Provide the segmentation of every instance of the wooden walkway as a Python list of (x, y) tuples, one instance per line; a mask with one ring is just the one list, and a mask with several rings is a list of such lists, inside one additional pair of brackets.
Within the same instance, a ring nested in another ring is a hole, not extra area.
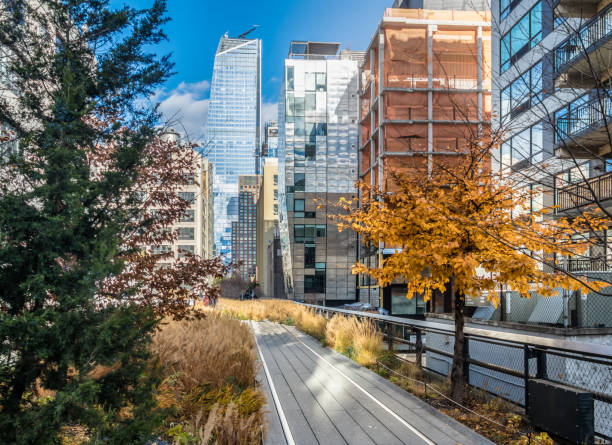
[(267, 322), (252, 322), (263, 366), (260, 375), (260, 381), (268, 399), (267, 413), (268, 431), (265, 443), (271, 445), (353, 444), (357, 445), (380, 444), (447, 444), (452, 445), (493, 444), (486, 439), (371, 371), (358, 365), (351, 360), (323, 346), (317, 341), (294, 328)]

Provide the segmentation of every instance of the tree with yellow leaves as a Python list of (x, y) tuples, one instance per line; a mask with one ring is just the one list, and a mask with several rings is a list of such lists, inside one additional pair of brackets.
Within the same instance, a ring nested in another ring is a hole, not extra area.
[(344, 210), (337, 215), (339, 229), (351, 229), (358, 233), (366, 244), (384, 243), (385, 248), (395, 248), (396, 252), (376, 267), (370, 268), (357, 262), (352, 272), (370, 274), (382, 287), (399, 278), (407, 283), (407, 298), (422, 295), (428, 301), (435, 289), (443, 293), (448, 287), (454, 306), (455, 334), (453, 365), (451, 375), (451, 394), (457, 400), (462, 400), (465, 378), (463, 374), (465, 337), (463, 332), (465, 297), (485, 297), (495, 305), (499, 303), (498, 291), (500, 284), (526, 298), (534, 291), (544, 296), (556, 295), (559, 288), (579, 290), (584, 293), (599, 290), (608, 284), (593, 281), (568, 273), (566, 258), (582, 254), (588, 247), (588, 238), (574, 236), (586, 232), (603, 230), (609, 220), (592, 213), (585, 212), (572, 220), (547, 216), (551, 209), (529, 212), (532, 195), (530, 189), (491, 171), (490, 153), (501, 138), (490, 135), (485, 139), (476, 137), (467, 141), (467, 152), (451, 161), (447, 160), (436, 162), (430, 175), (419, 171), (412, 173), (390, 173), (395, 185), (393, 193), (359, 183), (362, 194), (361, 206), (357, 209), (354, 202), (344, 200), (338, 205)]

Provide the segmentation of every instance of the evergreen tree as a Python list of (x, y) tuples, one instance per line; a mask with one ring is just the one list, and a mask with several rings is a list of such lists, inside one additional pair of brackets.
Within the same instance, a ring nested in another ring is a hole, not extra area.
[[(0, 168), (0, 443), (38, 444), (59, 443), (59, 431), (67, 424), (83, 425), (94, 443), (146, 443), (159, 420), (152, 392), (156, 379), (146, 347), (158, 320), (153, 311), (130, 303), (136, 289), (128, 288), (111, 300), (103, 298), (98, 291), (101, 282), (123, 272), (121, 235), (130, 221), (137, 196), (125, 192), (136, 182), (143, 151), (156, 134), (157, 111), (138, 106), (169, 76), (172, 66), (167, 57), (159, 57), (152, 48), (164, 39), (165, 1), (155, 0), (150, 9), (138, 10), (127, 6), (114, 10), (106, 0), (11, 0), (0, 3), (0, 47), (4, 74), (1, 80), (0, 121), (3, 126), (2, 156)], [(111, 146), (113, 150), (104, 169), (94, 171), (89, 157)]]

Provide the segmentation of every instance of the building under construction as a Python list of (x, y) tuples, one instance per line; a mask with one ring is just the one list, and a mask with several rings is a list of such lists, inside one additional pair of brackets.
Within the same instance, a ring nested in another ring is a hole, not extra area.
[[(491, 111), (491, 29), (490, 12), (391, 8), (387, 9), (372, 39), (360, 71), (361, 108), (359, 164), (360, 180), (385, 190), (393, 190), (391, 171), (428, 176), (437, 157), (456, 158), (466, 149), (466, 133), (490, 125)], [(387, 308), (392, 314), (415, 315), (424, 314), (427, 308), (425, 303), (417, 298), (405, 299), (405, 286), (393, 285), (381, 290), (368, 276), (361, 276), (359, 282), (360, 301)], [(372, 267), (388, 253), (382, 248), (371, 250), (362, 246), (359, 253), (360, 261)], [(431, 312), (450, 312), (450, 302), (441, 295), (428, 307)]]

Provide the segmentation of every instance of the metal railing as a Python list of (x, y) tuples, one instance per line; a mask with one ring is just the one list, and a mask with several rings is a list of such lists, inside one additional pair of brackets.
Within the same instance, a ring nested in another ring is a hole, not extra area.
[[(464, 330), (466, 339), (465, 358), (468, 383), (529, 409), (528, 382), (533, 379), (546, 380), (591, 393), (594, 399), (595, 421), (595, 433), (606, 440), (612, 440), (612, 346), (601, 344), (572, 341), (499, 329), (488, 329), (466, 326)], [(454, 339), (454, 324), (447, 322), (406, 319), (398, 317), (314, 305), (303, 304), (320, 314), (329, 317), (335, 314), (352, 315), (362, 319), (368, 318), (376, 323), (389, 343), (397, 342), (410, 346), (417, 362), (429, 370), (446, 376), (450, 375), (450, 366), (452, 362)]]
[(562, 188), (557, 191), (556, 197), (557, 212), (561, 212), (600, 202), (608, 199), (612, 199), (612, 171), (605, 174), (585, 180)]
[(594, 46), (603, 39), (612, 36), (612, 8), (608, 7), (600, 12), (581, 26), (577, 31), (570, 36), (554, 50), (554, 64), (556, 72), (560, 72), (569, 64), (573, 62), (587, 52)]
[(555, 120), (556, 133), (555, 135), (557, 144), (572, 137), (576, 136), (588, 129), (598, 127), (604, 124), (604, 117), (607, 124), (612, 123), (612, 100), (609, 96), (609, 91), (603, 98), (595, 97), (584, 104), (570, 110), (567, 115), (560, 117)]

